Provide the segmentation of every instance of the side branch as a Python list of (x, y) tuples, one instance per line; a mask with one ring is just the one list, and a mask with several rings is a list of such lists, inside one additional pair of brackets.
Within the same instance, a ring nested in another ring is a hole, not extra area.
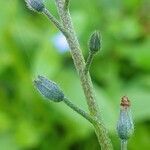
[(89, 70), (94, 57), (95, 56), (91, 53), (89, 53), (89, 56), (88, 56), (85, 68), (85, 74), (87, 74)]
[(65, 37), (68, 37), (68, 32), (56, 18), (52, 15), (48, 9), (44, 8), (43, 12), (42, 12), (46, 17), (47, 15), (47, 17), (59, 30), (63, 33)]
[(95, 121), (95, 120), (91, 115), (84, 111), (80, 108), (75, 105), (70, 101), (69, 102), (68, 98), (65, 97), (63, 101), (64, 103), (75, 111), (86, 119), (93, 124)]

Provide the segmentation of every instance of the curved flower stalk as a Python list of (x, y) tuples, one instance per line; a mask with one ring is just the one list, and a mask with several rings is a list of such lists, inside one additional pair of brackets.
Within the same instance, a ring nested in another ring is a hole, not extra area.
[[(51, 22), (63, 33), (66, 39), (71, 50), (71, 53), (75, 67), (79, 76), (81, 83), (86, 99), (90, 114), (86, 113), (81, 109), (74, 105), (67, 99), (63, 97), (63, 93), (61, 93), (59, 89), (55, 84), (51, 82), (47, 82), (47, 79), (42, 80), (44, 79), (40, 76), (35, 82), (35, 84), (40, 93), (46, 97), (56, 102), (64, 101), (67, 105), (73, 109), (92, 123), (95, 129), (96, 134), (102, 150), (109, 150), (113, 149), (110, 138), (109, 139), (108, 133), (100, 118), (98, 105), (94, 94), (93, 86), (89, 72), (88, 73), (89, 68), (86, 64), (82, 53), (80, 47), (72, 22), (72, 20), (69, 11), (69, 4), (70, 0), (55, 0), (58, 11), (58, 13), (60, 17), (61, 22), (56, 19), (45, 6), (42, 0), (26, 0), (26, 2), (29, 8), (30, 9), (40, 13), (46, 15)], [(55, 91), (50, 87), (54, 87), (56, 91)], [(96, 43), (100, 43), (98, 42), (100, 41), (96, 40)], [(96, 45), (93, 45), (95, 51), (96, 50), (97, 51), (94, 46)], [(89, 63), (90, 65), (92, 60), (92, 58)], [(47, 85), (49, 84), (53, 84), (51, 86)], [(94, 40), (91, 42), (95, 43), (95, 41)], [(87, 73), (85, 73), (85, 70), (87, 70)], [(96, 39), (97, 39), (97, 33), (96, 35)], [(59, 93), (54, 93), (57, 91)], [(88, 69), (85, 68), (87, 67)]]

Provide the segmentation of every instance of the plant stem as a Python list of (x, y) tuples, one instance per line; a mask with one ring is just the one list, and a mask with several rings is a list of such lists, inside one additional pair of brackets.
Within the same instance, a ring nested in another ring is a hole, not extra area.
[(121, 140), (121, 150), (127, 150), (127, 140)]
[(101, 150), (113, 150), (113, 147), (110, 139), (108, 135), (108, 133), (105, 127), (102, 122), (102, 121), (99, 120), (93, 124), (95, 129), (95, 132), (97, 136), (99, 143), (101, 147)]
[(90, 52), (88, 57), (87, 60), (85, 68), (85, 74), (87, 74), (89, 70), (94, 57), (94, 54)]
[(98, 116), (98, 107), (96, 103), (94, 94), (93, 89), (92, 83), (89, 75), (88, 73), (85, 77), (84, 70), (85, 66), (85, 62), (82, 54), (80, 48), (78, 40), (76, 34), (75, 34), (71, 19), (69, 12), (64, 9), (64, 2), (61, 0), (56, 0), (56, 2), (58, 10), (60, 16), (64, 27), (68, 32), (68, 37), (66, 37), (67, 40), (71, 50), (71, 54), (77, 71), (79, 75), (84, 91), (87, 101), (91, 115), (96, 116)]
[(107, 144), (108, 146), (111, 142), (110, 139), (106, 136), (107, 135), (102, 133), (107, 133), (106, 129), (105, 128), (98, 120), (98, 119), (95, 118), (91, 116), (91, 115), (84, 111), (80, 108), (75, 105), (65, 97), (63, 101), (65, 104), (75, 111), (86, 119), (94, 125), (96, 134), (97, 134), (99, 142), (100, 141), (104, 143), (101, 145), (101, 149), (108, 150), (110, 150), (110, 147), (106, 147)]
[(44, 7), (43, 14), (47, 16), (49, 20), (55, 24), (55, 25), (64, 35), (66, 38), (68, 36), (68, 32), (67, 31), (57, 19), (48, 11), (50, 10), (48, 10), (45, 8)]
[(82, 116), (86, 119), (92, 123), (95, 121), (93, 117), (89, 114), (84, 111), (78, 107), (70, 101), (69, 102), (68, 98), (65, 97), (63, 101), (63, 102), (71, 108)]
[(65, 0), (64, 8), (67, 10), (69, 7), (70, 0)]
[[(92, 116), (99, 119), (100, 118), (98, 108), (98, 106), (96, 102), (94, 93), (93, 86), (89, 73), (85, 74), (84, 70), (85, 68), (85, 61), (83, 57), (77, 37), (73, 26), (69, 11), (64, 8), (64, 4), (65, 4), (63, 0), (55, 0), (56, 2), (57, 8), (64, 27), (68, 32), (68, 37), (66, 37), (67, 40), (71, 50), (71, 54), (77, 71), (79, 75), (82, 86), (87, 102), (88, 106), (91, 116)], [(96, 123), (95, 125), (94, 123), (95, 131), (96, 133), (100, 144), (102, 149), (105, 150), (112, 150), (113, 148), (107, 133), (105, 128), (100, 123)]]

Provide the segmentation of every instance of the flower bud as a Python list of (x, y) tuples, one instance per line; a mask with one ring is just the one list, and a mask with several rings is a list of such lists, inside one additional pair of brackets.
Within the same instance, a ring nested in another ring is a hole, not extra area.
[(131, 113), (130, 106), (130, 100), (129, 102), (128, 97), (124, 96), (123, 98), (122, 96), (122, 100), (120, 106), (121, 104), (120, 114), (117, 126), (117, 129), (118, 135), (121, 140), (125, 140), (129, 139), (132, 134), (133, 134), (134, 130), (134, 126)]
[(29, 9), (34, 10), (32, 11), (42, 12), (45, 7), (43, 1), (44, 0), (25, 0)]
[(34, 81), (35, 86), (42, 95), (47, 98), (55, 102), (59, 102), (64, 100), (64, 95), (62, 91), (58, 86), (57, 84), (53, 82), (42, 76), (38, 76), (38, 79)]
[(100, 35), (98, 31), (94, 31), (96, 32), (93, 32), (89, 40), (89, 48), (91, 53), (95, 53), (99, 51), (101, 47), (101, 42)]

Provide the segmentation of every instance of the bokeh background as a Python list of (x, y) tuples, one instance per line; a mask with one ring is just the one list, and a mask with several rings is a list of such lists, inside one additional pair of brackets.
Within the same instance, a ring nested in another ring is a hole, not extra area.
[[(56, 82), (61, 86), (65, 93), (74, 103), (87, 110), (87, 107), (82, 89), (71, 58), (68, 47), (64, 38), (54, 25), (48, 21), (46, 17), (28, 10), (25, 4), (24, 0), (1, 0), (0, 3), (0, 150), (99, 150), (98, 143), (93, 128), (88, 122), (62, 103), (55, 103), (47, 101), (35, 90), (32, 81), (38, 74), (43, 75)], [(135, 133), (129, 141), (129, 150), (150, 150), (150, 45), (149, 26), (150, 24), (148, 15), (149, 5), (148, 0), (125, 0), (121, 1), (117, 0), (71, 0), (71, 13), (77, 34), (80, 41), (83, 52), (86, 60), (88, 54), (87, 41), (92, 31), (96, 29), (100, 30), (102, 35), (102, 50), (96, 57), (92, 63), (91, 72), (97, 99), (100, 106), (101, 113), (106, 126), (109, 130), (115, 149), (119, 150), (119, 140), (116, 133), (116, 125), (119, 113), (119, 106), (120, 100), (123, 95), (127, 95), (132, 103), (132, 111), (135, 123)], [(56, 17), (58, 17), (55, 5), (54, 0), (46, 0), (45, 4)]]

